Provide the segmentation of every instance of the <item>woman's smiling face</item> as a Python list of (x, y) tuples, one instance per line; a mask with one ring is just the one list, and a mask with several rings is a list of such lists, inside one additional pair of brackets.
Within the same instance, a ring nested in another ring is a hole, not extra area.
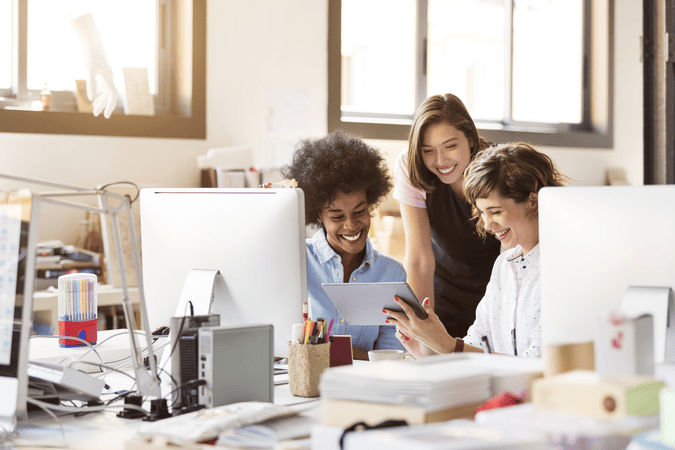
[(420, 149), (425, 167), (435, 175), (444, 183), (450, 185), (459, 185), (460, 191), (464, 172), (471, 159), (471, 148), (472, 144), (467, 138), (463, 132), (447, 122), (438, 122), (430, 125), (424, 130)]
[(476, 206), (480, 213), (486, 231), (495, 235), (505, 248), (511, 248), (520, 244), (525, 255), (536, 246), (539, 241), (538, 231), (537, 204), (537, 194), (531, 193), (529, 198), (521, 203), (516, 203), (513, 199), (501, 196), (495, 189), (487, 198), (476, 199)]
[(326, 231), (327, 242), (344, 260), (344, 255), (349, 254), (356, 255), (364, 250), (370, 227), (370, 213), (365, 191), (360, 190), (347, 193), (338, 190), (332, 202), (324, 207), (320, 214), (320, 219)]

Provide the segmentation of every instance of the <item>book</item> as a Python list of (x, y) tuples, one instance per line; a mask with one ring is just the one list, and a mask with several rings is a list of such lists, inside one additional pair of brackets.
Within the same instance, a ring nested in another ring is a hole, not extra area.
[(200, 187), (204, 188), (209, 187), (213, 187), (213, 188), (217, 187), (217, 177), (216, 168), (211, 167), (201, 169), (201, 176)]
[(102, 271), (100, 267), (88, 266), (74, 266), (70, 267), (55, 268), (43, 269), (37, 269), (37, 278), (54, 279), (58, 279), (59, 276), (75, 273), (88, 273), (97, 275), (101, 275)]
[(217, 181), (217, 187), (222, 188), (242, 188), (246, 187), (246, 174), (244, 170), (230, 170), (219, 168), (216, 169)]
[(425, 408), (381, 403), (376, 403), (348, 400), (321, 399), (322, 420), (321, 424), (328, 426), (339, 427), (345, 429), (356, 423), (362, 422), (374, 427), (380, 423), (391, 420), (403, 420), (409, 425), (413, 425), (445, 421), (461, 418), (471, 418), (483, 402), (476, 402), (437, 411), (426, 411)]

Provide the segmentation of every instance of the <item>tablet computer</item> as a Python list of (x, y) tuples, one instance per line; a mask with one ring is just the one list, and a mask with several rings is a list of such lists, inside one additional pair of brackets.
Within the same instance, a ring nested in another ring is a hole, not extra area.
[(427, 314), (423, 308), (410, 287), (406, 282), (381, 282), (379, 283), (322, 283), (322, 287), (344, 318), (346, 322), (352, 325), (386, 325), (385, 321), (388, 316), (381, 312), (383, 308), (403, 312), (402, 308), (395, 301), (393, 297), (397, 296), (411, 306), (420, 319), (427, 319)]

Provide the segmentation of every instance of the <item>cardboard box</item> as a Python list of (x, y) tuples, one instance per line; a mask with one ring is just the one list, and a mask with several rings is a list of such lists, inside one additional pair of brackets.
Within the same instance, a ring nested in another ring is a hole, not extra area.
[(359, 422), (363, 422), (371, 426), (376, 425), (387, 420), (404, 420), (410, 425), (438, 422), (461, 418), (472, 418), (476, 410), (484, 402), (473, 403), (454, 407), (449, 409), (430, 412), (418, 407), (404, 406), (389, 404), (371, 403), (347, 400), (321, 399), (322, 425), (345, 428)]
[(535, 380), (533, 384), (532, 403), (538, 408), (583, 415), (600, 418), (615, 418), (630, 415), (646, 416), (659, 413), (659, 392), (664, 387), (664, 383), (647, 377), (637, 376), (626, 376), (604, 377), (595, 372), (579, 370)]

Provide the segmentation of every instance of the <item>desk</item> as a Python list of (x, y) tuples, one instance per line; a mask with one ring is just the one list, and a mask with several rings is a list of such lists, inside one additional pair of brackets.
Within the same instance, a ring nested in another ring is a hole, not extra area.
[[(134, 439), (137, 428), (146, 423), (139, 419), (124, 419), (116, 417), (116, 413), (122, 408), (120, 401), (118, 409), (104, 412), (95, 412), (78, 418), (69, 414), (58, 417), (63, 426), (68, 446), (73, 449), (83, 449), (110, 450), (125, 449), (126, 442)], [(28, 420), (19, 422), (17, 429), (19, 439), (16, 443), (16, 448), (25, 449), (26, 445), (34, 447), (59, 446), (63, 444), (63, 436), (60, 425), (51, 417), (39, 411), (31, 412)], [(274, 404), (281, 405), (309, 404), (310, 411), (304, 412), (319, 421), (321, 416), (319, 400), (296, 397), (292, 395), (288, 384), (274, 386)], [(47, 362), (57, 362), (67, 355), (56, 350), (56, 339), (31, 339), (30, 354), (34, 356), (42, 355), (41, 359), (46, 358), (45, 354), (51, 352), (56, 360)], [(111, 372), (105, 376), (105, 382), (111, 386), (110, 392), (133, 388), (133, 380), (121, 373)], [(162, 396), (166, 396), (171, 391), (167, 376), (162, 376)], [(128, 336), (120, 336), (116, 347), (126, 343), (128, 352)], [(85, 348), (60, 349), (66, 353), (85, 352)], [(101, 332), (102, 336), (116, 334), (120, 331)], [(112, 398), (115, 394), (104, 394), (103, 401)], [(87, 359), (97, 360), (90, 354)], [(149, 411), (149, 405), (145, 404), (144, 408)], [(105, 349), (101, 349), (103, 358)]]
[[(52, 326), (58, 331), (58, 293), (55, 291), (36, 291), (33, 296), (33, 300), (34, 322)], [(98, 287), (97, 292), (97, 307), (100, 308), (108, 306), (123, 305), (123, 296), (121, 288), (114, 288), (109, 285), (103, 285)], [(134, 308), (134, 314), (137, 327), (142, 328), (142, 323), (140, 313), (140, 299), (137, 287), (131, 287), (129, 290), (129, 296)], [(112, 328), (118, 328), (113, 324)]]
[[(94, 413), (81, 417), (70, 415), (63, 416), (59, 418), (64, 428), (68, 446), (72, 449), (121, 450), (126, 448), (127, 442), (134, 439), (136, 431), (144, 422), (140, 419), (123, 419), (116, 417), (116, 411), (107, 411), (100, 413)], [(49, 446), (63, 446), (63, 437), (59, 424), (51, 417), (41, 414), (36, 414), (40, 417), (31, 416), (28, 421), (21, 421), (17, 430), (20, 438), (16, 446), (16, 450), (25, 450), (27, 445), (39, 448)], [(318, 422), (320, 415), (320, 403), (318, 399), (305, 399), (292, 396), (288, 384), (275, 386), (275, 404), (286, 405), (309, 402), (317, 406), (304, 413), (316, 417)]]

